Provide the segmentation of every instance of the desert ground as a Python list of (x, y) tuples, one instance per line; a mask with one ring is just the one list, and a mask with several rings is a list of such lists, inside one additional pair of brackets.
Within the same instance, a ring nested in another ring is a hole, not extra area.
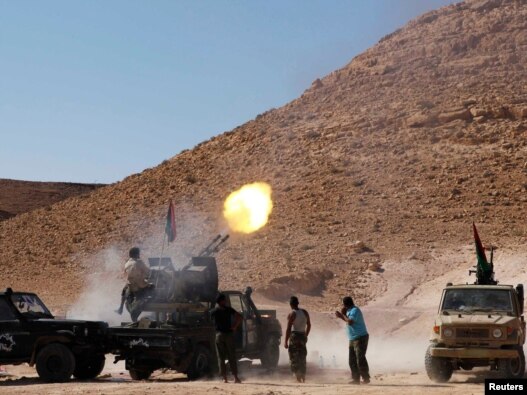
[(224, 384), (217, 381), (210, 381), (188, 382), (183, 378), (176, 375), (161, 374), (146, 382), (133, 382), (124, 372), (112, 371), (111, 376), (87, 382), (73, 382), (66, 384), (42, 384), (30, 374), (21, 378), (3, 380), (0, 385), (0, 394), (44, 394), (56, 395), (63, 394), (99, 394), (116, 395), (154, 393), (162, 394), (177, 393), (183, 395), (200, 394), (212, 392), (222, 395), (231, 395), (246, 394), (250, 395), (343, 394), (363, 393), (368, 394), (399, 394), (403, 393), (412, 394), (432, 393), (437, 394), (483, 394), (483, 380), (480, 376), (475, 378), (462, 375), (456, 376), (454, 380), (447, 384), (432, 384), (423, 373), (400, 373), (375, 375), (374, 380), (367, 386), (352, 386), (347, 383), (347, 370), (333, 370), (329, 372), (315, 372), (309, 381), (301, 385), (294, 383), (285, 372), (285, 368), (272, 376), (260, 376), (256, 373), (245, 373), (243, 384)]

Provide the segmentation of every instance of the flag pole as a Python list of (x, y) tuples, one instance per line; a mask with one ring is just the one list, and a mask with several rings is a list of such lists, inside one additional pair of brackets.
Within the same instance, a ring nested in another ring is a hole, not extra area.
[(169, 207), (166, 219), (165, 227), (164, 228), (162, 244), (161, 249), (161, 253), (159, 257), (158, 269), (156, 275), (155, 283), (155, 287), (157, 288), (159, 275), (159, 271), (161, 270), (161, 265), (164, 252), (165, 244), (166, 239), (168, 244), (172, 241), (174, 241), (176, 232), (175, 225), (175, 217), (174, 206), (171, 198), (169, 201)]
[(156, 272), (155, 289), (157, 289), (159, 274), (160, 268), (161, 270), (161, 266), (164, 250), (165, 241), (166, 237), (166, 233), (164, 231), (163, 233), (163, 238), (162, 242), (161, 253), (159, 258), (158, 269)]

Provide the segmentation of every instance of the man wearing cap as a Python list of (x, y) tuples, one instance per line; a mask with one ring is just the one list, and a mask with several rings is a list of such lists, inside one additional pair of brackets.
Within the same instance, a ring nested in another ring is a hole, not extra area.
[(362, 383), (367, 385), (370, 381), (369, 366), (366, 358), (366, 354), (369, 338), (369, 336), (361, 310), (355, 305), (351, 296), (343, 297), (343, 306), (341, 311), (336, 311), (335, 315), (347, 323), (346, 327), (349, 341), (349, 364), (351, 371), (352, 379), (351, 384), (360, 384), (360, 378), (362, 377)]
[(217, 306), (211, 312), (211, 317), (214, 322), (216, 330), (216, 345), (220, 369), (220, 373), (225, 383), (228, 383), (225, 360), (227, 359), (236, 383), (242, 383), (238, 376), (237, 363), (235, 348), (234, 334), (239, 326), (242, 322), (242, 316), (235, 310), (231, 307), (227, 305), (227, 299), (225, 294), (219, 294), (216, 300)]
[(308, 312), (304, 309), (299, 309), (299, 299), (295, 296), (290, 297), (290, 306), (292, 311), (289, 313), (284, 347), (288, 350), (291, 369), (296, 378), (297, 382), (305, 382), (306, 370), (306, 364), (307, 350), (306, 345), (311, 326), (310, 318)]

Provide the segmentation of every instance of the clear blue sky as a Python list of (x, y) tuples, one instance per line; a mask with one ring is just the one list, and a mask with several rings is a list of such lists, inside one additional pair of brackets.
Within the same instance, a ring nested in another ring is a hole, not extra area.
[(48, 181), (113, 182), (152, 166), (200, 142), (241, 124), (272, 107), (278, 107), (299, 96), (313, 80), (341, 67), (381, 38), (421, 13), (454, 2), (450, 0), (422, 0), (328, 1), (324, 0), (194, 1), (120, 1), (116, 0), (64, 1), (22, 1), (0, 0), (0, 178)]

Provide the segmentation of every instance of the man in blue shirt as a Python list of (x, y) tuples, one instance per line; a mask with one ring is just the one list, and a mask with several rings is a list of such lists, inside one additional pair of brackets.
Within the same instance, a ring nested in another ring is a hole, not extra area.
[(362, 377), (362, 383), (367, 385), (370, 381), (369, 366), (366, 358), (366, 354), (369, 337), (361, 310), (355, 305), (352, 298), (348, 296), (343, 298), (343, 307), (341, 311), (335, 311), (336, 316), (346, 322), (347, 333), (349, 341), (349, 364), (351, 371), (352, 379), (351, 384), (360, 384), (360, 378)]

